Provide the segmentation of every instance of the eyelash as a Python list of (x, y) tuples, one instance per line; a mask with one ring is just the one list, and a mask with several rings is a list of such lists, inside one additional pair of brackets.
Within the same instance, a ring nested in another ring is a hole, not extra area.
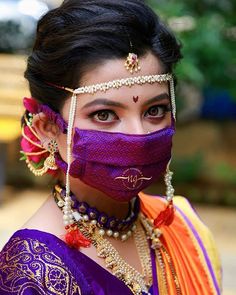
[(169, 104), (167, 105), (168, 104), (165, 104), (161, 105), (157, 105), (151, 106), (145, 113), (145, 117), (146, 115), (150, 110), (155, 109), (160, 109), (161, 107), (163, 114), (160, 116), (161, 115), (157, 116), (153, 116), (151, 115), (152, 118), (150, 119), (154, 118), (152, 119), (159, 119), (163, 118), (166, 114), (167, 112), (171, 111), (171, 108)]
[[(110, 114), (114, 116), (112, 117), (115, 117), (115, 120), (119, 120), (119, 118), (114, 111), (113, 111), (109, 109), (101, 109), (103, 110), (96, 111), (90, 114), (89, 113), (89, 118), (93, 119), (95, 122), (109, 124), (109, 123), (113, 123), (113, 119), (109, 121), (107, 120), (103, 120), (95, 119), (95, 116), (103, 113), (108, 115), (109, 116)], [(154, 116), (150, 115), (150, 120), (159, 120), (165, 116), (167, 112), (171, 111), (171, 109), (170, 105), (164, 104), (162, 105), (156, 105), (152, 106), (144, 113), (144, 117), (148, 117), (148, 112), (153, 109), (162, 109), (163, 114), (158, 116)]]
[(95, 119), (95, 116), (103, 113), (108, 114), (108, 115), (111, 114), (115, 117), (116, 117), (116, 120), (118, 120), (118, 117), (114, 111), (108, 109), (104, 109), (102, 110), (96, 111), (90, 114), (89, 113), (89, 118), (93, 119), (96, 122), (101, 123), (105, 123), (107, 124), (113, 122), (113, 120), (111, 121), (103, 120)]

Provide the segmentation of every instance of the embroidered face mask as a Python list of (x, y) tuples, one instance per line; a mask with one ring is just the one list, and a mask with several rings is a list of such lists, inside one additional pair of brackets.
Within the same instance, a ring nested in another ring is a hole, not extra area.
[[(141, 135), (137, 135), (117, 133), (92, 130), (82, 130), (76, 127), (73, 138), (72, 149), (72, 161), (70, 166), (69, 173), (72, 177), (78, 178), (88, 185), (97, 189), (103, 192), (107, 195), (115, 200), (123, 202), (128, 201), (159, 178), (165, 171), (168, 163), (171, 157), (172, 137), (175, 131), (173, 120), (171, 126), (149, 134)], [(67, 168), (67, 164), (63, 161), (57, 158), (57, 164), (66, 174)]]

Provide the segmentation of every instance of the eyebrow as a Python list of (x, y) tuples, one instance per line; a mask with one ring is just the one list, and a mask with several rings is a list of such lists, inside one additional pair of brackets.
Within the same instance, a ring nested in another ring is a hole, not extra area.
[(106, 99), (102, 98), (97, 98), (99, 99), (95, 99), (95, 100), (84, 105), (82, 108), (83, 109), (93, 106), (100, 105), (110, 106), (117, 107), (125, 109), (125, 107), (122, 103), (116, 102)]
[[(102, 98), (98, 98), (86, 104), (82, 107), (82, 110), (89, 107), (94, 106), (100, 105), (109, 106), (118, 107), (124, 109), (126, 109), (125, 105), (119, 102), (115, 102), (108, 99)], [(166, 99), (170, 99), (169, 95), (166, 93), (162, 93), (148, 100), (144, 103), (144, 106), (146, 106), (155, 102), (157, 102)]]
[(144, 106), (146, 106), (155, 102), (156, 102), (166, 99), (170, 100), (170, 98), (168, 94), (169, 93), (163, 93), (161, 94), (156, 96), (148, 100), (144, 103)]

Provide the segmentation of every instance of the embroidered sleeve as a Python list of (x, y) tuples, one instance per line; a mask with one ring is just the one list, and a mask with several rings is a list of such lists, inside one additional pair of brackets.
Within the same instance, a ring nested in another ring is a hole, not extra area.
[(44, 244), (36, 240), (28, 238), (23, 240), (17, 237), (12, 239), (4, 248), (0, 255), (0, 294), (3, 295), (15, 294), (20, 295), (28, 295), (32, 294), (43, 295), (48, 294), (63, 295), (68, 294), (73, 295), (77, 295), (81, 294), (81, 290), (76, 281), (74, 276), (62, 260)]

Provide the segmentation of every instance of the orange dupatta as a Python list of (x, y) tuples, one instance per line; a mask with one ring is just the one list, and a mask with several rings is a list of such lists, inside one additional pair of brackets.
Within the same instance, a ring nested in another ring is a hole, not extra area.
[[(177, 276), (182, 295), (220, 295), (220, 265), (213, 240), (208, 229), (200, 220), (186, 199), (182, 197), (175, 197), (174, 200), (175, 212), (175, 216), (171, 225), (167, 226), (164, 225), (161, 227), (162, 235), (161, 241), (168, 253), (171, 259)], [(165, 209), (166, 204), (163, 198), (151, 196), (141, 193), (139, 195), (141, 202), (141, 210), (144, 215), (150, 219), (155, 219), (161, 211)], [(167, 281), (168, 295), (179, 295), (174, 279), (173, 273), (168, 264), (168, 259), (163, 254)], [(161, 292), (160, 281), (159, 283), (159, 292)], [(159, 295), (167, 295), (161, 293)]]

